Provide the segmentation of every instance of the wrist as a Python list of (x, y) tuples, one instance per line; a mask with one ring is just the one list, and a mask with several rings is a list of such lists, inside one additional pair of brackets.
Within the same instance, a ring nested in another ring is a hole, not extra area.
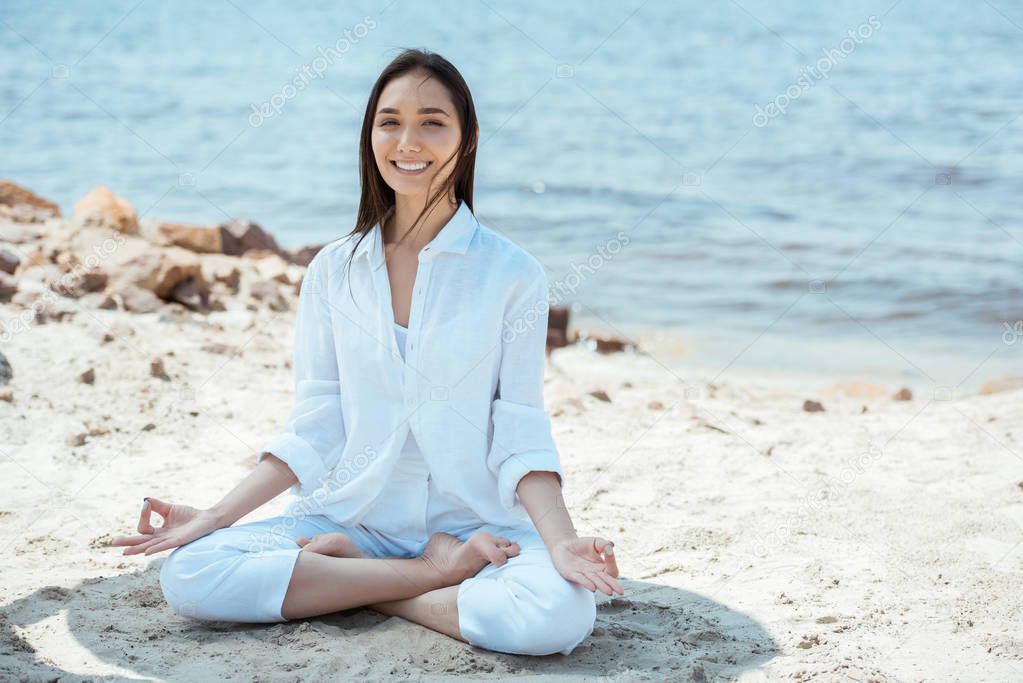
[(203, 511), (207, 514), (218, 528), (225, 528), (237, 521), (238, 517), (232, 517), (229, 511), (218, 503)]

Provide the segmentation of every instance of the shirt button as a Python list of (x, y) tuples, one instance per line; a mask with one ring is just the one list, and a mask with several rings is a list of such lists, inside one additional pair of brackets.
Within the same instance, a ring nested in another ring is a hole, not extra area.
[(406, 400), (406, 405), (409, 407), (413, 407), (415, 404), (415, 398), (413, 397), (408, 397)]

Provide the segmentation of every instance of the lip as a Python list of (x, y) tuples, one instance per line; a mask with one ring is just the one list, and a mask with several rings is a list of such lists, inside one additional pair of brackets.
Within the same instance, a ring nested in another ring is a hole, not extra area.
[[(422, 174), (432, 165), (433, 161), (426, 162), (427, 166), (422, 169), (418, 171), (409, 171), (402, 169), (398, 167), (395, 160), (390, 160), (390, 163), (394, 169), (396, 171), (400, 174), (408, 176), (417, 176)], [(406, 161), (412, 161), (411, 159)]]

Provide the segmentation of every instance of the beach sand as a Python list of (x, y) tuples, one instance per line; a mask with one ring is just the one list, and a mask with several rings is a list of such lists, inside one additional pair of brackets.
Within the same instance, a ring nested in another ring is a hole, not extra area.
[[(542, 680), (1010, 680), (1023, 678), (1023, 470), (1023, 392), (900, 401), (837, 396), (824, 378), (816, 394), (778, 382), (734, 381), (681, 372), (644, 353), (595, 354), (574, 346), (555, 350), (549, 360), (545, 395), (566, 474), (565, 494), (578, 530), (614, 539), (626, 594), (612, 599), (599, 593), (595, 633), (570, 655), (533, 658), (483, 651), (409, 622), (364, 609), (274, 626), (197, 622), (170, 613), (158, 585), (158, 571), (167, 554), (127, 557), (105, 544), (112, 536), (133, 533), (143, 495), (202, 507), (214, 503), (254, 465), (256, 450), (279, 430), (291, 405), (290, 353), (293, 313), (231, 307), (225, 312), (140, 314), (83, 308), (70, 320), (29, 326), (3, 347), (14, 369), (11, 402), (0, 401), (2, 570), (0, 678), (8, 680), (214, 679), (297, 680), (343, 677), (437, 680), (533, 675)], [(277, 515), (286, 501), (283, 496), (241, 521)], [(162, 357), (168, 380), (150, 376), (150, 360)], [(821, 400), (824, 412), (805, 412), (805, 399)], [(227, 354), (202, 349), (213, 342), (237, 348)], [(96, 377), (91, 385), (75, 379), (90, 367)], [(7, 321), (21, 310), (8, 303), (0, 311)]]

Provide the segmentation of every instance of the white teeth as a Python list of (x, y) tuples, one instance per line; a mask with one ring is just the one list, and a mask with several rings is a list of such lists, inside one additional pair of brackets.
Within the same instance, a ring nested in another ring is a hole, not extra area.
[(395, 163), (400, 169), (410, 171), (418, 171), (426, 168), (428, 164), (427, 162), (410, 162), (396, 161)]

